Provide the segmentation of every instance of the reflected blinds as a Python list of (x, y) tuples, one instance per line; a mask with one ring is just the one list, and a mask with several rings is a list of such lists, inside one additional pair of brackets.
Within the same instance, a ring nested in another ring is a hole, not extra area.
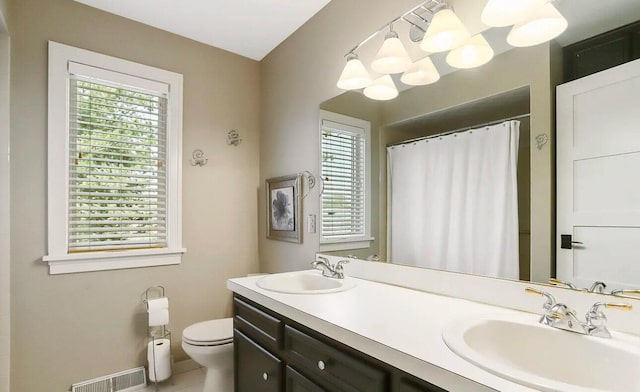
[(321, 137), (322, 171), (322, 177), (324, 181), (324, 189), (322, 195), (322, 217), (321, 234), (323, 239), (337, 239), (353, 237), (360, 237), (365, 235), (365, 134), (363, 129), (339, 123), (323, 120)]
[(69, 172), (68, 253), (79, 252), (167, 247), (166, 228), (166, 163), (167, 94), (71, 73), (70, 77), (69, 100)]

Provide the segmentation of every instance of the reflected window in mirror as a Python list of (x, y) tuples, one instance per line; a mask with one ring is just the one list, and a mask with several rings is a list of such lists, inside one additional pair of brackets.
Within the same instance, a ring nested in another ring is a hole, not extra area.
[(321, 110), (320, 128), (321, 168), (323, 186), (320, 207), (320, 249), (324, 251), (365, 248), (369, 247), (372, 240), (370, 223), (371, 209), (370, 197), (371, 191), (370, 180), (370, 123), (363, 120)]

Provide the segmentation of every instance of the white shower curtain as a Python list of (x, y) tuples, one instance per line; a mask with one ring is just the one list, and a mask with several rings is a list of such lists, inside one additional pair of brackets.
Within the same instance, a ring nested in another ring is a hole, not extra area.
[(396, 146), (388, 147), (388, 236), (389, 260), (404, 264), (512, 279), (519, 279), (517, 177), (517, 158), (519, 134), (519, 121), (508, 121), (500, 124)]

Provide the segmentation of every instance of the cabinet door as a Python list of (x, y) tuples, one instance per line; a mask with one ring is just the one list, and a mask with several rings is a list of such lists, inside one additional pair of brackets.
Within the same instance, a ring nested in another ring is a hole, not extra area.
[(234, 334), (234, 338), (235, 392), (282, 392), (282, 364), (280, 360), (262, 348), (239, 331), (235, 329)]
[(289, 366), (286, 366), (286, 392), (329, 392), (317, 385)]

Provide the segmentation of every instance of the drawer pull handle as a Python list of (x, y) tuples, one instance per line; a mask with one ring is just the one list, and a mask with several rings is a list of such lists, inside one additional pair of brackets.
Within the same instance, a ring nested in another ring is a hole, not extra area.
[(325, 363), (321, 360), (319, 361), (318, 361), (317, 365), (320, 370), (324, 370), (325, 368)]
[(264, 381), (268, 381), (269, 376), (265, 371), (262, 375), (262, 377)]

